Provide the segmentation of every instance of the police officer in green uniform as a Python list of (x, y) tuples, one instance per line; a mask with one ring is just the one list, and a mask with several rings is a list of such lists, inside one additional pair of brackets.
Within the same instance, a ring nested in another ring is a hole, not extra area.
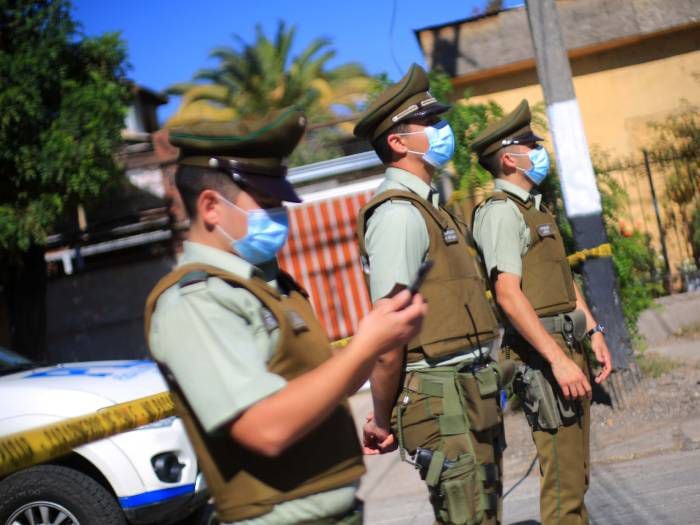
[(588, 364), (580, 342), (586, 336), (590, 337), (592, 350), (603, 368), (594, 380), (601, 384), (611, 372), (611, 357), (604, 338), (604, 328), (595, 321), (572, 277), (561, 236), (553, 216), (543, 205), (536, 189), (549, 172), (548, 152), (537, 142), (543, 140), (530, 129), (530, 109), (524, 99), (514, 111), (486, 128), (473, 142), (472, 148), (478, 155), (480, 164), (495, 177), (494, 194), (475, 209), (473, 232), (495, 290), (496, 300), (508, 321), (503, 346), (506, 357), (513, 357), (520, 363), (514, 384), (531, 426), (541, 471), (540, 509), (542, 524), (576, 524), (589, 523), (583, 498), (589, 482), (589, 402), (591, 392)]
[(175, 404), (196, 451), (221, 522), (254, 524), (361, 523), (363, 518), (354, 498), (358, 480), (364, 471), (361, 451), (346, 398), (366, 380), (379, 354), (416, 335), (427, 307), (419, 294), (413, 297), (407, 292), (377, 305), (363, 321), (348, 348), (332, 356), (327, 336), (312, 311), (303, 288), (277, 267), (275, 256), (287, 238), (287, 214), (282, 201), (301, 201), (288, 181), (282, 159), (291, 153), (304, 132), (306, 118), (292, 108), (270, 116), (265, 122), (201, 123), (171, 130), (170, 141), (181, 150), (176, 183), (191, 220), (190, 234), (177, 268), (157, 284), (146, 304), (146, 325), (150, 348), (171, 389)]
[(420, 67), (414, 64), (403, 79), (383, 92), (368, 108), (354, 130), (356, 136), (369, 140), (386, 167), (385, 177), (372, 200), (359, 212), (357, 229), (360, 249), (372, 302), (391, 296), (410, 285), (423, 261), (430, 260), (435, 264), (420, 290), (430, 306), (421, 333), (405, 346), (399, 345), (380, 357), (371, 376), (373, 411), (364, 428), (364, 451), (369, 454), (385, 453), (399, 446), (403, 458), (408, 451), (427, 485), (438, 523), (495, 523), (500, 520), (501, 454), (504, 445), (499, 397), (504, 378), (501, 369), (490, 357), (491, 345), (496, 341), (499, 326), (489, 302), (476, 251), (466, 226), (438, 204), (438, 193), (431, 183), (434, 175), (452, 157), (455, 138), (449, 125), (439, 116), (450, 108), (441, 104), (430, 94), (428, 77)]

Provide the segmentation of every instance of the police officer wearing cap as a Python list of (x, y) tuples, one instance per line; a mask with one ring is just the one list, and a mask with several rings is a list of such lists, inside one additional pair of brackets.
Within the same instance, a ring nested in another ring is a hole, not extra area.
[(282, 159), (290, 154), (303, 134), (306, 118), (293, 108), (270, 116), (265, 122), (202, 123), (171, 130), (170, 141), (181, 150), (176, 183), (191, 220), (189, 236), (177, 268), (158, 283), (146, 303), (146, 327), (151, 353), (161, 367), (196, 453), (221, 522), (255, 524), (362, 523), (362, 514), (355, 502), (356, 485), (364, 470), (361, 451), (346, 397), (367, 379), (378, 354), (416, 335), (426, 308), (423, 298), (406, 293), (379, 304), (361, 322), (355, 338), (345, 350), (331, 357), (329, 341), (298, 284), (278, 268), (275, 257), (287, 238), (287, 213), (281, 201), (301, 201), (286, 178)]
[(421, 332), (405, 346), (399, 345), (379, 358), (371, 377), (373, 411), (364, 427), (364, 449), (366, 454), (380, 454), (399, 447), (403, 458), (408, 452), (428, 487), (438, 523), (495, 523), (500, 519), (502, 423), (498, 394), (504, 382), (503, 372), (490, 357), (491, 344), (496, 340), (499, 326), (487, 296), (484, 278), (467, 227), (439, 204), (437, 191), (432, 185), (433, 176), (452, 158), (455, 139), (449, 124), (439, 116), (450, 108), (441, 104), (429, 93), (429, 79), (421, 67), (413, 65), (405, 77), (382, 93), (368, 108), (354, 130), (356, 136), (369, 140), (386, 167), (385, 177), (372, 200), (359, 212), (357, 229), (362, 260), (372, 301), (379, 301), (409, 286), (424, 260), (435, 263), (420, 290), (430, 306)]
[(592, 351), (603, 368), (594, 380), (601, 384), (611, 372), (611, 357), (604, 338), (604, 329), (594, 319), (572, 276), (561, 235), (553, 216), (542, 204), (540, 195), (536, 190), (548, 173), (549, 161), (547, 152), (539, 143), (542, 139), (531, 131), (529, 105), (524, 99), (514, 111), (486, 128), (471, 144), (481, 165), (495, 177), (494, 194), (475, 209), (473, 226), (474, 236), (494, 286), (496, 301), (508, 320), (503, 345), (505, 356), (515, 358), (520, 364), (514, 383), (531, 427), (541, 471), (540, 511), (542, 524), (576, 524), (589, 523), (584, 498), (589, 482), (589, 409), (591, 390), (588, 364), (580, 341), (586, 336), (590, 337)]

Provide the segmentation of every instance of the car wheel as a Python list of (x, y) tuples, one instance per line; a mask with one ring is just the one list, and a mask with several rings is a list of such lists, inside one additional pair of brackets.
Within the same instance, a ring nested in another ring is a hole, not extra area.
[(125, 525), (126, 521), (123, 513), (114, 497), (101, 485), (91, 478), (73, 469), (57, 466), (41, 465), (15, 473), (0, 482), (0, 524), (5, 525)]

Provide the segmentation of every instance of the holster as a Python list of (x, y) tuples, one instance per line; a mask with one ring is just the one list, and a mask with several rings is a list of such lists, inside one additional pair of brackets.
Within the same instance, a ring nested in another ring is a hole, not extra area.
[(551, 334), (561, 334), (568, 345), (573, 346), (575, 342), (579, 342), (583, 340), (586, 332), (586, 319), (583, 310), (573, 310), (573, 311), (545, 317), (541, 317), (540, 320), (544, 328)]
[(555, 382), (547, 379), (542, 371), (523, 363), (518, 368), (513, 381), (513, 390), (519, 398), (529, 423), (533, 430), (551, 431), (563, 426), (567, 426), (577, 420), (580, 414), (580, 404), (576, 401), (570, 401), (563, 398), (559, 391), (552, 386)]

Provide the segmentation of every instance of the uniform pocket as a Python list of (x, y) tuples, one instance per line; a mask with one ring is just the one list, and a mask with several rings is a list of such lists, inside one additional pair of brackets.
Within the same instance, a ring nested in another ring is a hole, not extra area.
[(474, 457), (470, 453), (461, 456), (449, 467), (442, 473), (439, 489), (439, 515), (444, 523), (457, 524), (469, 524), (481, 522), (483, 515), (481, 508), (482, 488), (478, 473), (478, 468)]
[(479, 370), (476, 374), (469, 372), (459, 374), (459, 381), (464, 393), (464, 401), (470, 426), (475, 431), (482, 431), (500, 424), (502, 420), (502, 415), (499, 400), (497, 383), (498, 379), (496, 371), (490, 366)]
[(403, 435), (403, 447), (411, 454), (415, 454), (417, 447), (428, 448), (434, 448), (440, 441), (438, 418), (443, 412), (442, 400), (440, 397), (426, 395), (404, 388), (392, 413), (392, 430), (397, 437), (399, 436), (398, 419), (398, 411), (401, 410), (401, 419)]

